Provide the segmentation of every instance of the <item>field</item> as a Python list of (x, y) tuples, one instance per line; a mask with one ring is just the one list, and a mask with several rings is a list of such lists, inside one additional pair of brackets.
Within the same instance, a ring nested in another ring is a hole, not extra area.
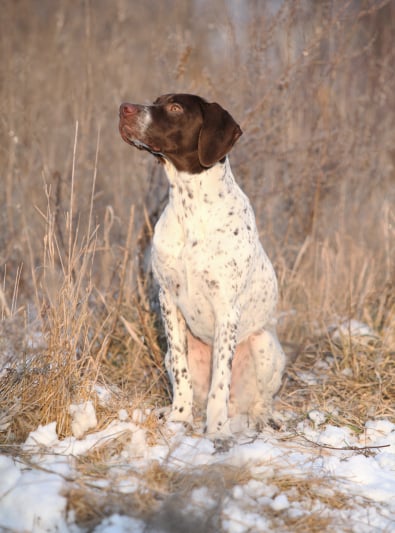
[[(390, 0), (195, 1), (17, 0), (3, 0), (0, 27), (1, 182), (0, 254), (0, 464), (14, 472), (8, 460), (17, 461), (19, 471), (41, 469), (30, 435), (43, 426), (42, 447), (67, 457), (61, 445), (77, 437), (69, 406), (92, 405), (96, 419), (86, 417), (97, 436), (94, 447), (75, 452), (76, 462), (66, 474), (61, 489), (69, 517), (58, 531), (107, 531), (105, 521), (116, 514), (142, 521), (113, 531), (185, 531), (334, 531), (391, 531), (389, 517), (395, 510), (386, 499), (369, 498), (369, 491), (344, 495), (339, 484), (310, 470), (303, 477), (293, 461), (265, 470), (254, 455), (245, 452), (246, 463), (237, 460), (237, 450), (210, 469), (208, 442), (197, 433), (183, 439), (193, 439), (200, 454), (176, 469), (153, 452), (166, 441), (172, 454), (180, 443), (156, 415), (170, 404), (170, 390), (163, 362), (165, 338), (155, 307), (155, 293), (149, 269), (148, 246), (155, 221), (166, 200), (166, 183), (161, 168), (151, 157), (127, 146), (118, 134), (118, 106), (123, 101), (146, 103), (166, 92), (191, 92), (220, 103), (237, 119), (244, 133), (231, 153), (232, 170), (253, 204), (262, 241), (279, 278), (278, 331), (289, 361), (275, 407), (283, 425), (279, 433), (263, 432), (262, 453), (286, 446), (295, 454), (306, 440), (317, 453), (354, 461), (362, 452), (373, 461), (387, 453), (388, 484), (395, 495), (395, 210), (395, 3)], [(138, 490), (121, 491), (120, 474), (114, 482), (112, 465), (124, 456), (133, 464), (130, 431), (143, 439), (136, 449), (145, 455)], [(197, 500), (217, 499), (204, 526), (194, 514), (189, 525), (178, 510), (197, 489), (209, 491)], [(308, 502), (299, 515), (284, 507), (254, 502), (251, 495), (261, 483), (278, 488), (261, 496)], [(14, 523), (0, 482), (0, 529), (26, 532), (30, 526)], [(360, 514), (356, 525), (344, 511), (377, 505), (384, 521), (370, 522)], [(100, 444), (100, 432), (116, 427), (117, 437)], [(243, 504), (237, 512), (228, 505), (239, 489)], [(244, 520), (248, 513), (264, 514), (265, 522)], [(389, 438), (388, 442), (372, 436), (372, 428)]]

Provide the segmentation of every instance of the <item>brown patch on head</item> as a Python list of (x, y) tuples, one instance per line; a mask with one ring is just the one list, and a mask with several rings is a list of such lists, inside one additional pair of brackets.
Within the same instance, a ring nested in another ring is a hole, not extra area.
[(212, 166), (225, 157), (242, 133), (241, 129), (228, 112), (216, 103), (209, 103), (199, 96), (187, 94), (167, 94), (157, 98), (151, 106), (143, 106), (131, 104), (122, 104), (120, 110), (120, 128), (121, 134), (125, 141), (136, 146), (147, 150), (157, 156), (168, 160), (180, 171), (184, 171), (192, 174), (199, 173)]
[(240, 127), (234, 120), (230, 114), (217, 103), (205, 103), (203, 106), (203, 124), (199, 137), (198, 150), (199, 160), (202, 166), (209, 167), (224, 158), (231, 149), (238, 138), (242, 135), (242, 131)]

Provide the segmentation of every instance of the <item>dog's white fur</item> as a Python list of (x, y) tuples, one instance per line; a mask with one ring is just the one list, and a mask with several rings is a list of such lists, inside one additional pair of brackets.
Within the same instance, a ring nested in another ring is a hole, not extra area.
[(178, 171), (168, 160), (164, 163), (170, 185), (169, 202), (155, 228), (152, 253), (153, 269), (160, 286), (160, 303), (168, 341), (166, 365), (173, 384), (174, 396), (170, 420), (192, 423), (194, 400), (206, 406), (206, 432), (214, 439), (227, 439), (232, 434), (228, 416), (246, 415), (249, 420), (258, 423), (265, 422), (270, 415), (273, 396), (279, 388), (284, 365), (284, 354), (276, 336), (274, 314), (277, 301), (277, 282), (273, 268), (260, 243), (252, 209), (248, 199), (235, 182), (227, 156), (224, 162), (219, 162), (209, 169), (194, 175)]

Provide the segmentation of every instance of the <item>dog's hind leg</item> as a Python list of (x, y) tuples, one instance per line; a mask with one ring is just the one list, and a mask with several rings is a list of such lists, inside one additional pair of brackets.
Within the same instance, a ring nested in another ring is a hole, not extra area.
[(250, 336), (249, 341), (250, 350), (253, 357), (256, 373), (257, 387), (259, 398), (253, 408), (252, 416), (258, 430), (270, 419), (272, 411), (272, 403), (273, 397), (280, 387), (285, 361), (285, 355), (274, 331), (266, 330)]

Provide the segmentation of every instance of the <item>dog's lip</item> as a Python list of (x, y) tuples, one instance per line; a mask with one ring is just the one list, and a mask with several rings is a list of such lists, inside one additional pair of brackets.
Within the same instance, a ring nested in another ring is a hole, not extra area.
[(122, 139), (126, 142), (130, 144), (133, 144), (134, 137), (132, 129), (121, 122), (120, 121), (119, 128), (119, 129)]
[(120, 125), (120, 129), (123, 134), (129, 137), (135, 137), (133, 128), (126, 124), (121, 120)]
[(162, 155), (161, 149), (158, 147), (142, 140), (138, 139), (133, 128), (125, 124), (120, 123), (120, 132), (123, 139), (128, 143), (140, 149), (145, 149), (155, 154)]

